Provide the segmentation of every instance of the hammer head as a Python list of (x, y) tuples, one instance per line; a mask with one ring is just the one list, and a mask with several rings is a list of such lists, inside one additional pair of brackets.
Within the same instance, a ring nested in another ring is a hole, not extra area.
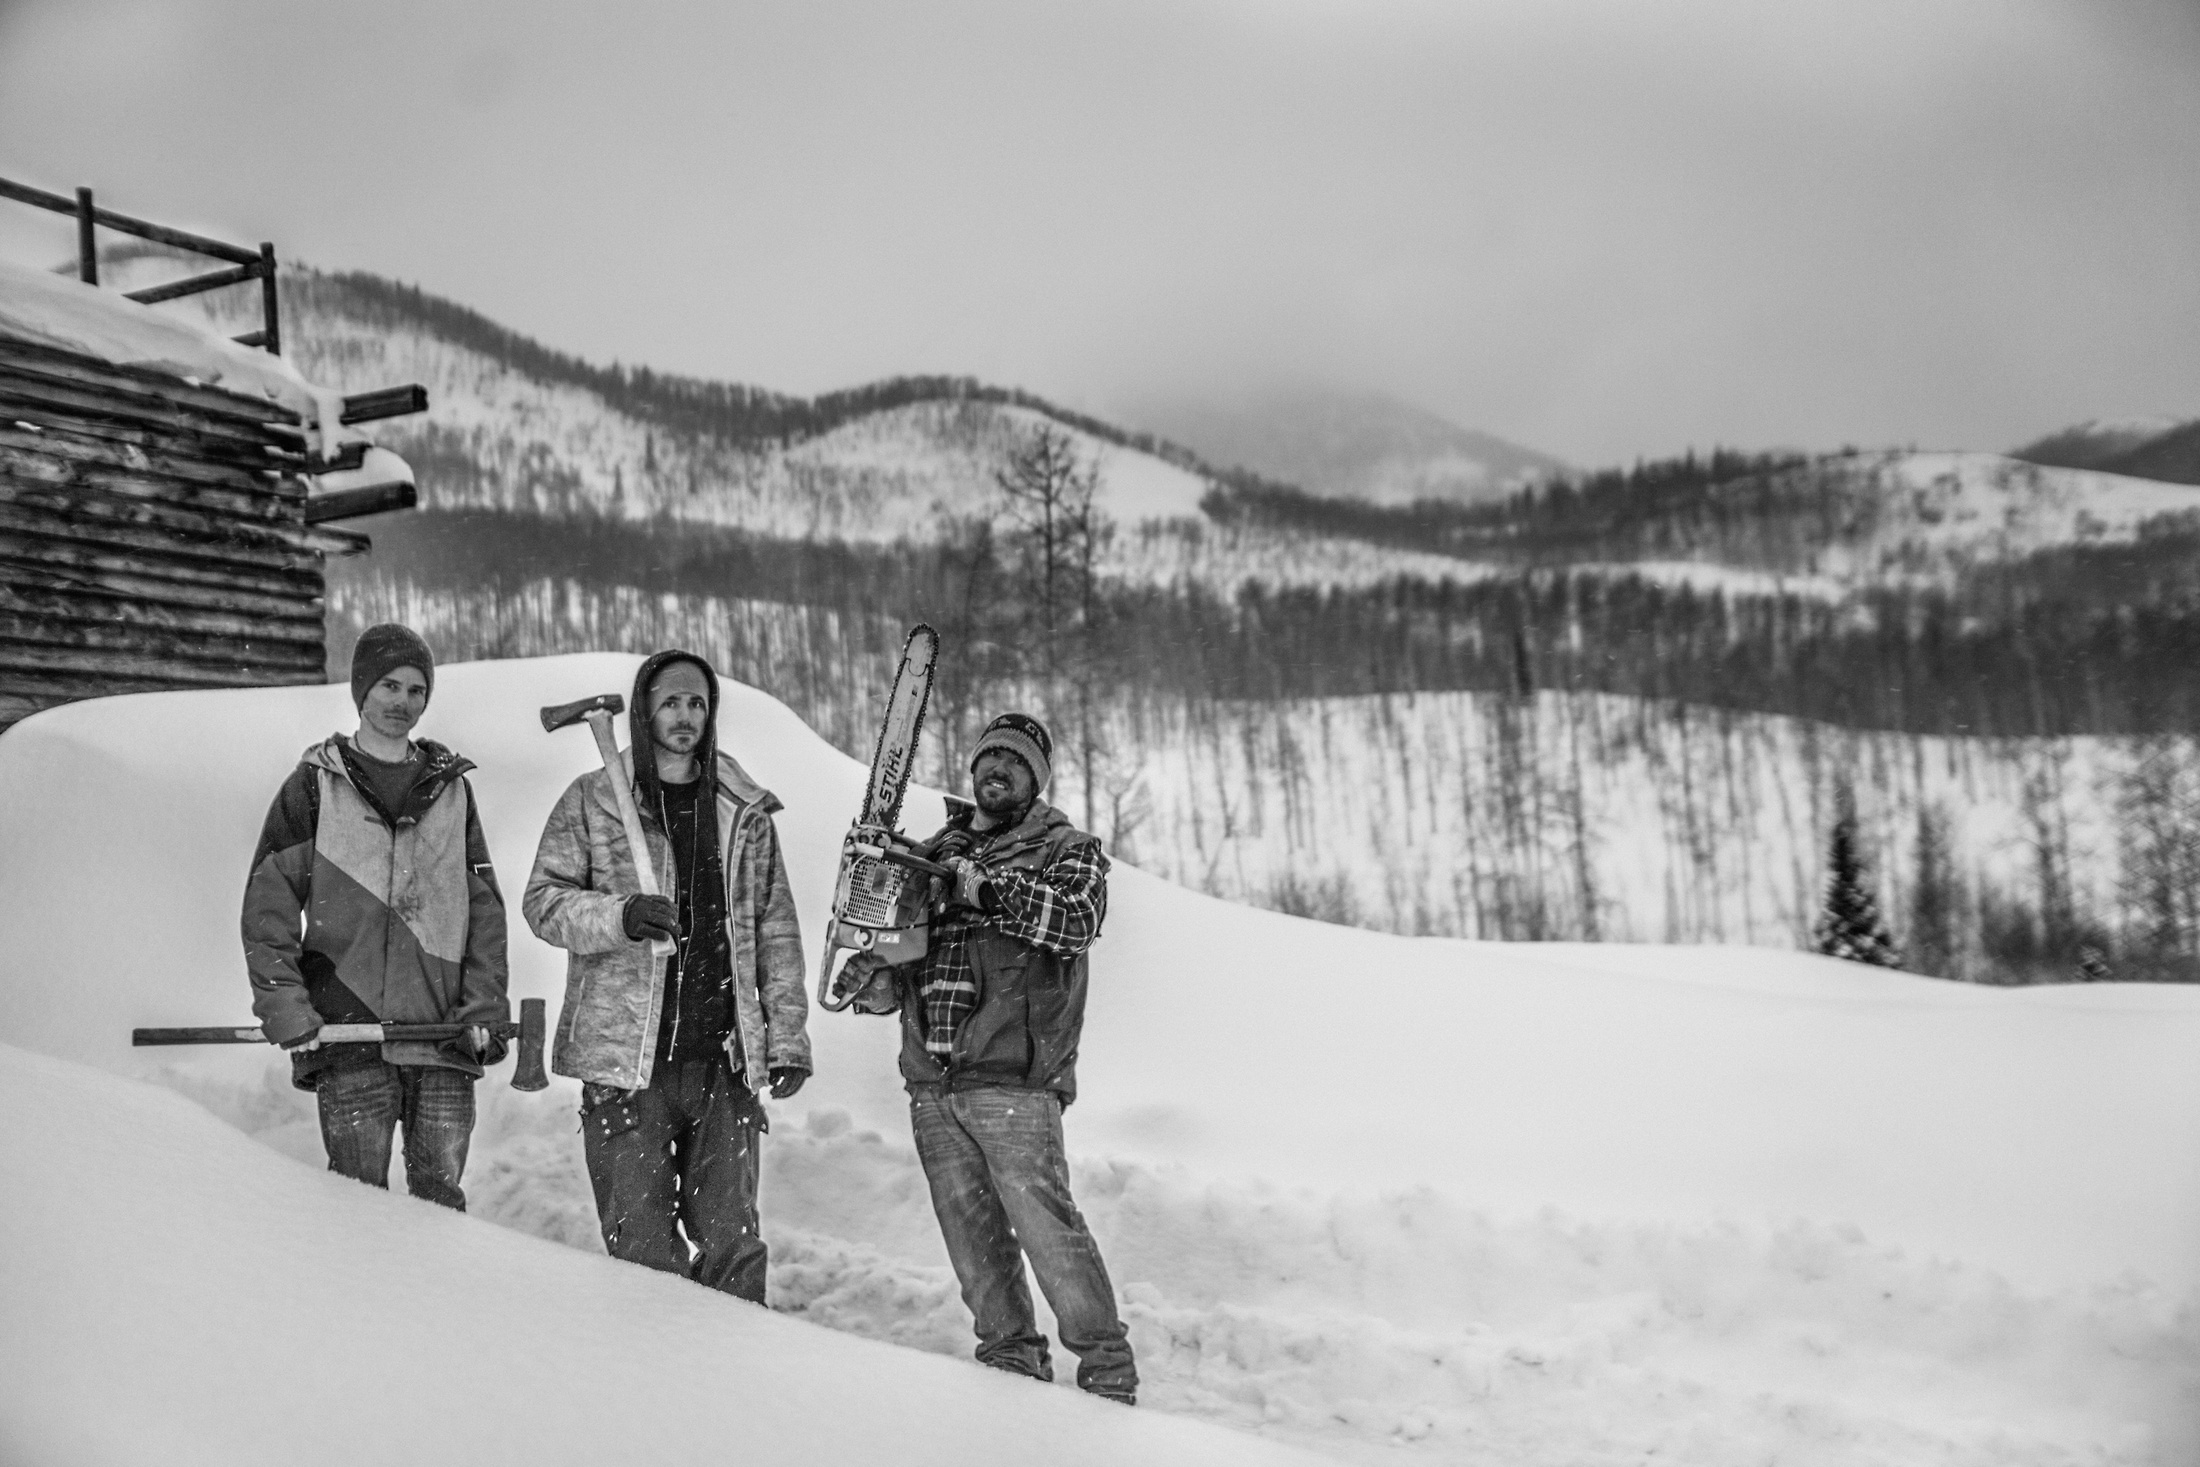
[(547, 1028), (545, 1002), (538, 998), (522, 999), (520, 1006), (519, 1044), (512, 1086), (523, 1091), (534, 1091), (546, 1088), (548, 1081), (544, 1068), (544, 1046)]
[(623, 696), (616, 694), (605, 694), (562, 705), (545, 707), (539, 711), (544, 731), (553, 731), (579, 721), (592, 713), (600, 711), (613, 716), (622, 713), (625, 707)]

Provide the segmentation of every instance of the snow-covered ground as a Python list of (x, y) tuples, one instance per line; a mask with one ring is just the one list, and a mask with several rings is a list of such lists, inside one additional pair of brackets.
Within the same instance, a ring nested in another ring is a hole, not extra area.
[[(1069, 1130), (1079, 1189), (1125, 1301), (1147, 1381), (1137, 1413), (1118, 1413), (978, 1370), (909, 1146), (888, 1023), (814, 1014), (820, 1074), (796, 1101), (775, 1106), (764, 1196), (778, 1318), (599, 1257), (566, 1081), (535, 1097), (486, 1084), (465, 1219), (321, 1175), (310, 1107), (265, 1050), (132, 1051), (131, 1026), (247, 1021), (234, 915), (264, 805), (300, 747), (352, 719), (343, 688), (132, 696), (48, 711), (0, 736), (0, 1083), (9, 1099), (0, 1230), (0, 1458), (41, 1462), (252, 1461), (307, 1449), (331, 1460), (525, 1460), (539, 1464), (759, 1450), (782, 1460), (944, 1459), (997, 1449), (1056, 1460), (1255, 1461), (1271, 1444), (1158, 1418), (1190, 1415), (1342, 1458), (1488, 1463), (2158, 1464), (2200, 1459), (2200, 995), (2173, 986), (1979, 990), (1763, 949), (1526, 946), (1388, 937), (1236, 907), (1119, 867)], [(516, 892), (551, 801), (594, 755), (585, 735), (540, 732), (537, 707), (628, 685), (637, 658), (604, 654), (445, 667), (423, 731), (469, 754), (500, 876)], [(807, 931), (815, 934), (860, 772), (769, 697), (729, 684), (721, 736), (789, 806), (779, 822)], [(514, 996), (558, 997), (562, 959), (514, 923)], [(333, 1380), (374, 1410), (328, 1446)], [(451, 1402), (417, 1425), (391, 1403)], [(907, 818), (920, 829), (940, 807), (920, 791)], [(306, 1361), (293, 1394), (267, 1375)]]

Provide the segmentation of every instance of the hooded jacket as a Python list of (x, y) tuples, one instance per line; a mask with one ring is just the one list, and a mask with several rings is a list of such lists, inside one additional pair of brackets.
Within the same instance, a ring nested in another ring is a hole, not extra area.
[[(622, 919), (626, 900), (641, 889), (608, 772), (599, 768), (579, 777), (564, 791), (545, 828), (523, 899), (524, 916), (537, 936), (568, 951), (568, 980), (549, 1067), (557, 1074), (627, 1090), (647, 1088), (653, 1075), (669, 961), (654, 958), (648, 943), (627, 938)], [(657, 784), (653, 759), (644, 759), (638, 778), (634, 749), (650, 750), (644, 695), (658, 670), (674, 659), (703, 667), (712, 713), (696, 755), (711, 789), (726, 908), (735, 1017), (746, 1085), (762, 1094), (772, 1067), (811, 1068), (804, 958), (795, 908), (771, 817), (783, 805), (715, 745), (718, 681), (706, 664), (686, 653), (660, 653), (641, 665), (632, 698), (634, 744), (620, 756), (620, 776), (633, 784), (653, 867), (668, 887), (675, 869), (672, 845), (655, 814)]]
[[(326, 1022), (488, 1023), (508, 1019), (505, 913), (466, 773), (475, 766), (435, 741), (418, 741), (425, 764), (401, 810), (384, 812), (353, 773), (348, 740), (336, 734), (305, 751), (268, 811), (246, 888), (240, 925), (255, 1010), (267, 1038), (279, 1043), (309, 1034)], [(442, 1066), (478, 1076), (482, 1070), (463, 1041), (407, 1041), (380, 1045), (381, 1057), (392, 1064)], [(372, 1047), (346, 1045), (294, 1056), (294, 1083), (315, 1089), (318, 1072)], [(484, 1058), (493, 1064), (505, 1048), (499, 1039)]]

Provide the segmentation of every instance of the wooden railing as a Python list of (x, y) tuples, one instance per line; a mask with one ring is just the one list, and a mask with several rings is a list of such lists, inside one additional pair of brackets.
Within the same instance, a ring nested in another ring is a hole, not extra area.
[(76, 218), (80, 280), (98, 285), (97, 228), (102, 227), (232, 263), (232, 267), (126, 293), (130, 299), (149, 304), (258, 279), (262, 286), (263, 329), (236, 336), (235, 341), (280, 355), (281, 344), (275, 254), (272, 243), (262, 243), (256, 251), (95, 206), (92, 189), (79, 187), (73, 199), (0, 177), (0, 196)]

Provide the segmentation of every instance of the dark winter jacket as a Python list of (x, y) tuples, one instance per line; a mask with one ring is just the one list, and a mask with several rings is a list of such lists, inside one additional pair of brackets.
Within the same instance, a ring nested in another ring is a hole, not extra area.
[[(1076, 1097), (1076, 1065), (1088, 983), (1088, 951), (1104, 918), (1106, 859), (1096, 838), (1076, 829), (1062, 812), (1040, 801), (1012, 828), (973, 855), (991, 879), (986, 916), (936, 921), (927, 956), (898, 968), (879, 968), (854, 997), (855, 1007), (871, 1013), (900, 1012), (902, 1031), (900, 1071), (910, 1091), (996, 1086), (1053, 1091), (1066, 1106)], [(945, 1066), (926, 1049), (925, 981), (934, 972), (959, 970), (966, 962), (977, 987), (976, 1009), (959, 1025)], [(1074, 888), (1079, 897), (1065, 902), (1060, 896)]]
[[(328, 1022), (490, 1023), (508, 1019), (505, 913), (466, 773), (475, 766), (436, 742), (418, 742), (425, 763), (402, 810), (386, 813), (369, 797), (351, 762), (357, 755), (342, 735), (308, 749), (271, 804), (247, 882), (241, 929), (255, 1012), (267, 1037), (277, 1043), (307, 1035)], [(400, 1065), (434, 1065), (480, 1075), (469, 1044), (460, 1040), (439, 1043), (411, 1041), (380, 1045), (381, 1058)], [(314, 1089), (319, 1071), (373, 1050), (373, 1046), (333, 1046), (294, 1057), (294, 1081)], [(503, 1042), (493, 1040), (488, 1062), (501, 1058)]]

